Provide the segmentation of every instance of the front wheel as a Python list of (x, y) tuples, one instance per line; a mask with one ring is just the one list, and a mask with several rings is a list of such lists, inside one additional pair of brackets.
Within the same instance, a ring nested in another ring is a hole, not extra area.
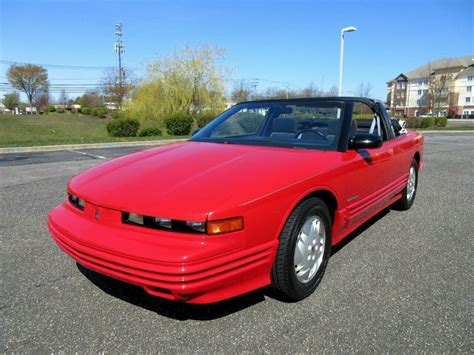
[(272, 287), (285, 298), (292, 301), (298, 301), (312, 294), (322, 278), (330, 256), (331, 250), (332, 227), (328, 209), (325, 203), (317, 198), (309, 198), (296, 207), (288, 219), (279, 237), (279, 245), (272, 271)]
[(408, 180), (406, 185), (402, 193), (402, 197), (394, 205), (395, 209), (403, 211), (410, 209), (414, 202), (417, 190), (418, 178), (418, 162), (414, 159), (410, 167)]

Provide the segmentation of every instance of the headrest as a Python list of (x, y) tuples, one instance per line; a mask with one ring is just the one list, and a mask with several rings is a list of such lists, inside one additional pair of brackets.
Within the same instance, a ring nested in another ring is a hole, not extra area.
[(295, 119), (289, 118), (277, 118), (273, 120), (272, 128), (272, 132), (284, 132), (295, 133), (296, 131), (297, 124)]
[(355, 136), (357, 134), (358, 126), (358, 122), (354, 119), (352, 119), (351, 126), (351, 136)]

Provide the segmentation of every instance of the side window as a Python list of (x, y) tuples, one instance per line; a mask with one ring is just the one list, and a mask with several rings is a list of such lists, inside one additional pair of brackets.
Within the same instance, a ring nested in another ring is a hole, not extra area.
[(386, 131), (386, 127), (384, 124), (384, 117), (377, 114), (365, 103), (358, 102), (354, 104), (352, 116), (352, 131), (356, 130), (357, 133), (365, 133), (376, 134), (382, 136), (384, 141), (388, 139), (388, 135)]

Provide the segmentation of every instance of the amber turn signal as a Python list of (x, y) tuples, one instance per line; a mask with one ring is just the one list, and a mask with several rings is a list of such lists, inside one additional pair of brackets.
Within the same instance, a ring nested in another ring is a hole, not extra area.
[(227, 233), (242, 230), (244, 225), (242, 217), (234, 217), (234, 218), (212, 221), (208, 221), (206, 230), (207, 234), (212, 235)]

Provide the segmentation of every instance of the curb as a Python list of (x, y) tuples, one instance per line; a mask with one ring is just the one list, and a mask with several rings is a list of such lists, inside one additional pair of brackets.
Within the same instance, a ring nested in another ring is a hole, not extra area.
[(419, 130), (416, 132), (419, 132), (423, 134), (428, 133), (474, 133), (474, 130), (425, 130)]
[(60, 151), (67, 150), (105, 148), (133, 147), (138, 146), (156, 146), (169, 144), (184, 141), (187, 139), (167, 139), (165, 140), (142, 141), (124, 142), (96, 143), (84, 144), (51, 145), (43, 146), (19, 147), (10, 147), (0, 148), (0, 154), (13, 153), (40, 152)]
[[(0, 148), (0, 154), (16, 153), (39, 152), (44, 152), (68, 150), (87, 149), (113, 148), (143, 146), (157, 146), (180, 142), (187, 140), (186, 137), (182, 139), (169, 139), (165, 140), (143, 141), (121, 142), (99, 143), (79, 144), (57, 145), (36, 146), (26, 147), (10, 147)], [(416, 131), (423, 134), (428, 133), (449, 133), (447, 134), (456, 133), (474, 133), (474, 130), (428, 130), (424, 131)]]

